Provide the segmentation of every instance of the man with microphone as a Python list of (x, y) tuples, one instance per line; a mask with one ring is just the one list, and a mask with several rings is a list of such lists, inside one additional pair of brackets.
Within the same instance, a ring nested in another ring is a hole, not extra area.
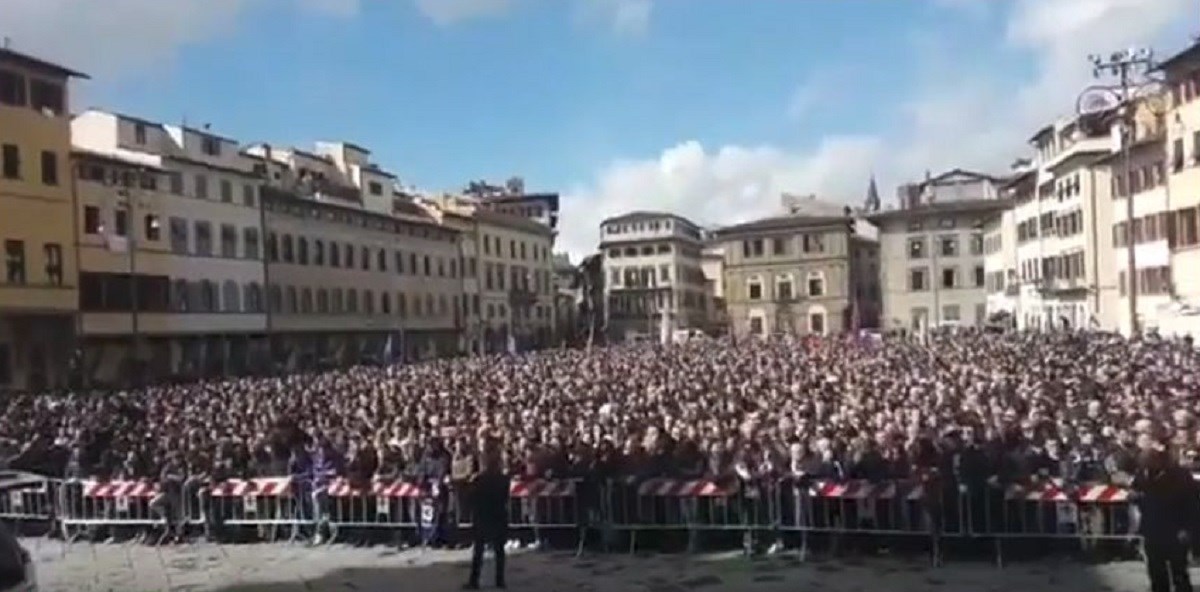
[(468, 497), (473, 518), (472, 523), (473, 552), (470, 576), (464, 590), (478, 590), (485, 547), (490, 547), (495, 557), (495, 580), (497, 588), (505, 589), (505, 548), (508, 526), (509, 479), (504, 473), (498, 448), (493, 443), (485, 446), (480, 465), (480, 471), (471, 482)]

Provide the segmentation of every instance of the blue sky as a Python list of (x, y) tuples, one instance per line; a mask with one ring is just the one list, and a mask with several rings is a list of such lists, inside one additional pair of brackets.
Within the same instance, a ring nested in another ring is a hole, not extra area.
[(588, 250), (597, 218), (631, 208), (664, 208), (711, 225), (772, 212), (780, 192), (816, 193), (827, 199), (859, 201), (873, 173), (885, 188), (930, 169), (969, 166), (998, 172), (1023, 151), (1022, 141), (1037, 124), (1070, 110), (1076, 89), (1087, 80), (1086, 54), (1139, 43), (1174, 52), (1187, 40), (1187, 23), (1200, 21), (1200, 0), (171, 0), (4, 0), (14, 48), (53, 57), (93, 74), (75, 106), (99, 106), (159, 120), (212, 124), (213, 129), (241, 140), (305, 146), (318, 139), (347, 139), (373, 149), (376, 160), (413, 185), (436, 190), (460, 188), (468, 179), (523, 175), (530, 187), (565, 193), (564, 245), (576, 254)]

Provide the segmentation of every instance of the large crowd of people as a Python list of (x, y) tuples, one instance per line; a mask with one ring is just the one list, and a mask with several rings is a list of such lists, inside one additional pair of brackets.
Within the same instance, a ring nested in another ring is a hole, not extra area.
[(501, 451), (510, 474), (551, 478), (573, 476), (761, 476), (803, 474), (837, 478), (907, 478), (922, 470), (947, 470), (962, 479), (1017, 481), (1040, 475), (1082, 481), (1121, 481), (1133, 474), (1138, 449), (1148, 438), (1162, 443), (1187, 467), (1200, 472), (1200, 355), (1190, 342), (1149, 337), (1133, 340), (1099, 333), (957, 333), (919, 338), (703, 339), (681, 344), (596, 347), (445, 360), (410, 365), (164, 385), (129, 391), (19, 394), (0, 399), (0, 464), (55, 476), (157, 479), (166, 472), (210, 479), (297, 474), (367, 478), (440, 475), (465, 480), (476, 470), (478, 453), (485, 440)]

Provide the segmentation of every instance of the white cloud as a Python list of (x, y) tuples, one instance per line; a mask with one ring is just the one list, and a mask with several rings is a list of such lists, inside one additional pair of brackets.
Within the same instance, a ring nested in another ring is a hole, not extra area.
[(444, 26), (467, 20), (494, 16), (505, 12), (512, 6), (512, 0), (415, 0), (418, 10), (428, 18), (437, 24)]
[[(1136, 44), (1160, 44), (1185, 15), (1196, 13), (1200, 0), (1009, 0), (998, 49), (1028, 58), (1033, 68), (1025, 75), (1014, 75), (974, 64), (955, 63), (953, 48), (941, 47), (919, 54), (923, 72), (916, 79), (916, 88), (901, 97), (895, 128), (868, 137), (834, 135), (817, 140), (812, 150), (788, 150), (777, 147), (705, 147), (695, 142), (682, 142), (649, 159), (617, 161), (563, 196), (562, 246), (576, 256), (593, 251), (598, 240), (597, 222), (603, 218), (631, 210), (667, 210), (705, 224), (729, 224), (777, 212), (780, 192), (816, 193), (823, 198), (857, 204), (864, 198), (870, 173), (878, 173), (885, 204), (891, 201), (890, 185), (923, 175), (923, 171), (962, 166), (1002, 173), (1015, 157), (1024, 156), (1026, 138), (1039, 126), (1073, 110), (1076, 94), (1091, 81), (1086, 55)], [(799, 86), (792, 97), (788, 115), (802, 115), (821, 99), (819, 76)], [(954, 10), (973, 10), (969, 3), (991, 0), (933, 0)], [(924, 39), (934, 44), (944, 42), (928, 34)]]
[(108, 0), (101, 1), (76, 0), (3, 0), (3, 33), (11, 38), (13, 49), (47, 58), (98, 77), (154, 66), (173, 57), (180, 47), (206, 40), (231, 30), (250, 0)]
[(653, 10), (653, 0), (577, 0), (579, 12), (585, 21), (599, 23), (618, 35), (630, 37), (639, 37), (644, 35), (649, 31)]

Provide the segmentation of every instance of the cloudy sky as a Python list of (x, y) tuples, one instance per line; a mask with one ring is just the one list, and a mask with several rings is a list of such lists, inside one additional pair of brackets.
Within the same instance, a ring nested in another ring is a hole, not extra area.
[(784, 191), (859, 204), (874, 173), (887, 201), (897, 183), (956, 166), (1003, 173), (1036, 127), (1072, 110), (1076, 94), (1091, 78), (1086, 55), (1136, 45), (1153, 46), (1163, 57), (1184, 47), (1200, 29), (1200, 0), (1, 0), (0, 30), (14, 49), (50, 58), (92, 74), (73, 106), (106, 108), (157, 120), (212, 124), (213, 130), (242, 140), (306, 146), (315, 140), (348, 140), (372, 148), (378, 161), (408, 183), (434, 190), (458, 189), (469, 179), (524, 175), (530, 188), (564, 193), (562, 247), (576, 255), (593, 250), (600, 218), (632, 209), (665, 209), (714, 226), (772, 213)]

